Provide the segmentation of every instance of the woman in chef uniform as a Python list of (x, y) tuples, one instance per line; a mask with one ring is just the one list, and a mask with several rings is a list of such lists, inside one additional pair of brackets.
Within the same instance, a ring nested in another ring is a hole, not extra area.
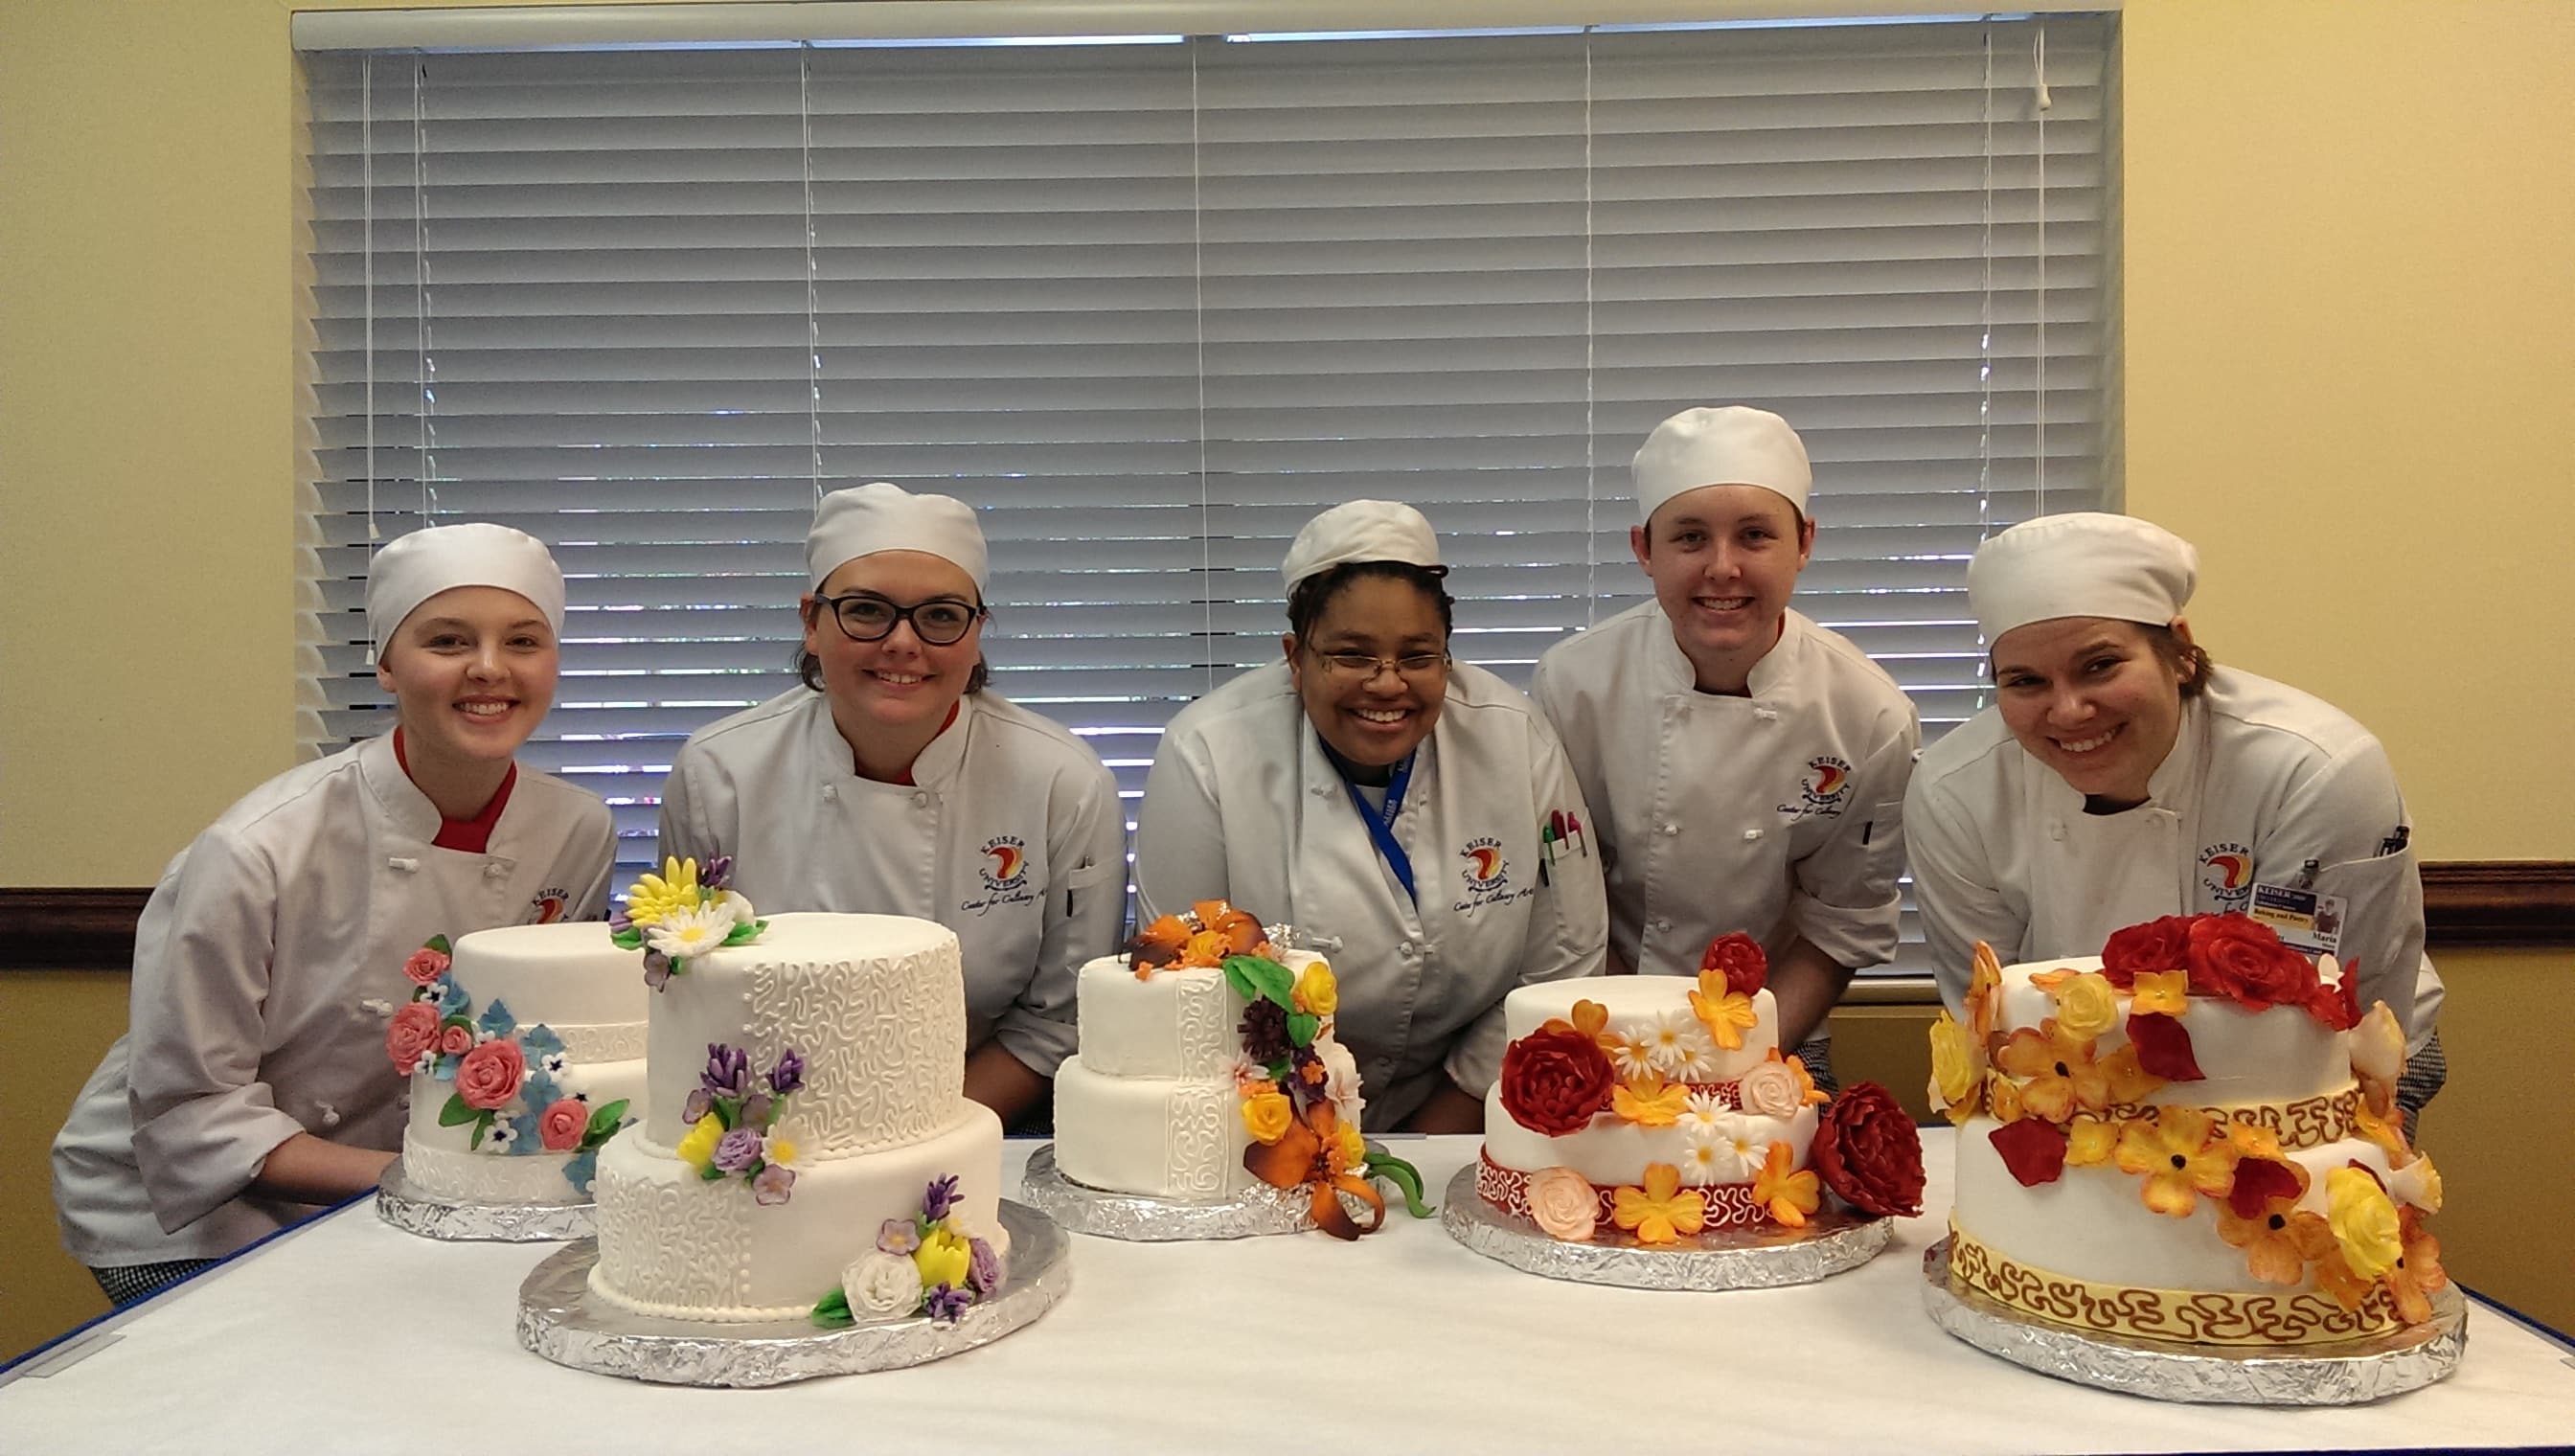
[(1903, 864), (1902, 799), (1920, 737), (1917, 717), (1905, 694), (1855, 646), (1787, 607), (1816, 532), (1806, 510), (1812, 475), (1803, 443), (1779, 416), (1747, 407), (1684, 410), (1656, 427), (1633, 460), (1639, 518), (1630, 546), (1656, 597), (1554, 647), (1540, 660), (1530, 693), (1563, 740), (1593, 814), (1588, 837), (1605, 862), (1612, 965), (1651, 974), (1694, 974), (1713, 937), (1742, 930), (1766, 947), (1783, 1045), (1796, 1047), (1819, 1081), (1831, 1082), (1825, 1018), (1855, 970), (1887, 961), (1896, 946)]
[(2256, 894), (2312, 921), (2283, 935), (2293, 941), (2329, 930), (2337, 958), (2358, 966), (2360, 1005), (2382, 1000), (2409, 1022), (2409, 1063), (2397, 1099), (2412, 1112), (2437, 1091), (2445, 1072), (2434, 1024), (2443, 986), (2423, 953), (2424, 917), (2410, 824), (2387, 753), (2366, 729), (2330, 705), (2283, 685), (2210, 663), (2181, 615), (2196, 582), (2195, 549), (2152, 523), (2089, 512), (2025, 521), (1983, 544), (1967, 574), (1971, 605), (1989, 647), (1997, 702), (1922, 754), (1905, 808), (1916, 895), (1946, 1000), (1961, 1005), (1974, 942), (1989, 943), (2003, 962), (2098, 954), (2111, 931), (2164, 915), (2247, 910)]
[(1290, 627), (1282, 662), (1240, 676), (1174, 718), (1150, 773), (1138, 831), (1139, 920), (1220, 898), (1313, 938), (1338, 975), (1337, 1035), (1359, 1062), (1370, 1129), (1475, 1131), (1504, 1046), (1499, 1001), (1515, 985), (1600, 972), (1605, 929), (1597, 858), (1561, 852), (1545, 830), (1584, 817), (1581, 793), (1554, 735), (1523, 697), (1486, 671), (1448, 660), (1451, 604), (1429, 524), (1408, 506), (1357, 500), (1319, 514), (1295, 538), (1285, 561)]
[(603, 913), (613, 861), (613, 823), (598, 796), (515, 764), (513, 754), (547, 714), (555, 693), (565, 595), (562, 575), (542, 544), (516, 530), (480, 524), (421, 529), (384, 547), (373, 561), (366, 605), (378, 681), (397, 701), (393, 731), (283, 773), (240, 800), (169, 863), (139, 918), (128, 1027), (85, 1086), (51, 1151), (55, 1196), (65, 1243), (120, 1305), (142, 1297), (332, 1202), (372, 1187), (401, 1141), (408, 1081), (385, 1060), (386, 1021), (412, 988), (401, 967), (432, 936)]
[(731, 885), (764, 910), (897, 913), (938, 921), (961, 938), (970, 1021), (966, 1092), (1009, 1121), (1045, 1105), (1055, 1067), (1075, 1049), (1076, 970), (1118, 946), (1125, 918), (1124, 816), (1114, 778), (1089, 746), (1062, 727), (988, 692), (980, 639), (986, 618), (987, 546), (971, 508), (956, 500), (877, 483), (834, 492), (822, 502), (808, 539), (801, 688), (699, 729), (677, 755), (660, 808), (661, 849), (667, 857), (734, 858)]

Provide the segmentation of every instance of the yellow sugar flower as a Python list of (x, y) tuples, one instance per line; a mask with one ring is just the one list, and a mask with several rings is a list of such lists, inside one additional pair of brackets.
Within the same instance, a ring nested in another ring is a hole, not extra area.
[(1802, 1227), (1819, 1204), (1819, 1180), (1812, 1170), (1790, 1170), (1794, 1152), (1785, 1141), (1773, 1141), (1769, 1145), (1763, 1165), (1755, 1174), (1752, 1195), (1755, 1202), (1763, 1206), (1774, 1220), (1788, 1227)]
[(2072, 1035), (2052, 1016), (2037, 1029), (2016, 1029), (1995, 1057), (2004, 1070), (2022, 1079), (2021, 1102), (2026, 1111), (2056, 1124), (2066, 1122), (2077, 1108), (2098, 1113), (2109, 1105), (2109, 1076), (2093, 1060), (2091, 1039)]
[(1727, 1050), (1739, 1050), (1744, 1044), (1743, 1033), (1756, 1025), (1758, 1015), (1750, 997), (1727, 988), (1721, 972), (1701, 971), (1698, 977), (1698, 988), (1688, 992), (1693, 1014), (1701, 1021), (1718, 1047)]
[(2167, 1216), (2184, 1217), (2195, 1211), (2200, 1194), (2221, 1198), (2230, 1191), (2239, 1154), (2232, 1142), (2216, 1133), (2210, 1118), (2196, 1109), (2170, 1105), (2153, 1108), (2151, 1115), (2128, 1122), (2120, 1133), (2115, 1150), (2116, 1165), (2125, 1173), (2145, 1175), (2141, 1194), (2148, 1207)]
[(714, 1152), (726, 1129), (720, 1117), (711, 1111), (699, 1119), (677, 1144), (675, 1155), (685, 1163), (700, 1169), (711, 1165)]
[(1263, 1145), (1276, 1144), (1295, 1119), (1289, 1097), (1273, 1089), (1246, 1097), (1241, 1104), (1243, 1116), (1248, 1132)]
[(2056, 1002), (2055, 1020), (2060, 1029), (2088, 1043), (2119, 1023), (2120, 1015), (2116, 991), (2104, 974), (2084, 971), (2049, 989)]
[(956, 1289), (965, 1287), (971, 1265), (971, 1243), (943, 1222), (924, 1234), (920, 1245), (912, 1255), (925, 1289), (945, 1283)]
[(2242, 1157), (2256, 1157), (2285, 1162), (2286, 1158), (2275, 1133), (2267, 1127), (2252, 1123), (2229, 1120), (2223, 1130)]
[(1622, 1082), (1613, 1089), (1611, 1110), (1620, 1118), (1643, 1127), (1672, 1126), (1687, 1107), (1689, 1092), (1687, 1084), (1675, 1082), (1667, 1083), (1660, 1077), (1650, 1075), (1633, 1082)]
[(1292, 997), (1299, 1009), (1316, 1016), (1334, 1015), (1337, 1003), (1336, 981), (1327, 964), (1318, 960), (1300, 972), (1294, 984)]
[(2110, 1106), (2136, 1106), (2149, 1094), (2166, 1085), (2166, 1079), (2143, 1069), (2136, 1047), (2130, 1044), (2121, 1046), (2096, 1062), (2106, 1076)]
[(2178, 969), (2161, 972), (2139, 972), (2133, 977), (2130, 1008), (2133, 1012), (2181, 1015), (2187, 1010), (2187, 971)]
[(2064, 1160), (2070, 1166), (2092, 1166), (2108, 1163), (2112, 1157), (2125, 1123), (2119, 1120), (2106, 1120), (2086, 1114), (2077, 1114), (2068, 1127), (2068, 1143)]
[(1998, 1071), (1989, 1071), (1986, 1078), (1984, 1102), (1995, 1120), (2007, 1124), (2019, 1120), (2025, 1114), (2019, 1085)]
[(1617, 1227), (1632, 1232), (1641, 1244), (1674, 1243), (1680, 1235), (1698, 1233), (1704, 1224), (1705, 1198), (1697, 1189), (1680, 1189), (1678, 1169), (1673, 1164), (1657, 1162), (1646, 1165), (1643, 1187), (1621, 1186), (1613, 1192), (1612, 1218)]
[(2399, 1117), (2393, 1114), (2383, 1114), (2364, 1099), (2355, 1108), (2353, 1116), (2354, 1130), (2387, 1153), (2391, 1160), (2410, 1156), (2410, 1151), (2403, 1134)]
[(1984, 1070), (1982, 1053), (1965, 1026), (1951, 1017), (1945, 1008), (1939, 1012), (1929, 1031), (1931, 1059), (1930, 1097), (1953, 1124), (1961, 1122), (1975, 1110), (1975, 1092)]
[(680, 910), (697, 908), (703, 900), (695, 859), (666, 858), (662, 874), (644, 873), (630, 889), (626, 913), (628, 921), (637, 925), (656, 925), (667, 915)]
[(2326, 1177), (2328, 1201), (2327, 1220), (2349, 1269), (2363, 1280), (2375, 1280), (2394, 1267), (2403, 1251), (2397, 1210), (2378, 1180), (2365, 1169), (2347, 1166), (2331, 1170)]
[(1365, 1138), (1355, 1122), (1343, 1121), (1336, 1124), (1335, 1134), (1336, 1144), (1329, 1154), (1330, 1171), (1336, 1175), (1363, 1168), (1366, 1160)]

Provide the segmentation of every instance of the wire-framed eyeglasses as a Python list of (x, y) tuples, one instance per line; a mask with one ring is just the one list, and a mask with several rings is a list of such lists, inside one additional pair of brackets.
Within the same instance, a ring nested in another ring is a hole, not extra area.
[(855, 642), (868, 643), (885, 640), (899, 626), (909, 620), (918, 638), (929, 646), (950, 646), (962, 640), (986, 611), (982, 606), (951, 598), (936, 598), (904, 608), (875, 593), (859, 592), (838, 597), (816, 596), (816, 605), (830, 612), (846, 637)]
[(1386, 658), (1362, 652), (1313, 653), (1333, 677), (1360, 682), (1369, 681), (1389, 669), (1405, 680), (1420, 680), (1439, 674), (1450, 665), (1449, 655), (1443, 652), (1421, 652)]

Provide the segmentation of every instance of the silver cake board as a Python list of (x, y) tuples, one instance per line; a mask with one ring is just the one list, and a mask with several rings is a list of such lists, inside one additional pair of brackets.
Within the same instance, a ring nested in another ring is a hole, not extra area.
[(388, 1165), (378, 1180), (377, 1213), (386, 1223), (419, 1236), (440, 1240), (525, 1242), (558, 1241), (589, 1237), (596, 1229), (594, 1202), (539, 1204), (494, 1204), (462, 1201), (429, 1194), (409, 1181), (399, 1155)]
[(2291, 1407), (2363, 1404), (2418, 1389), (2452, 1375), (2464, 1352), (2467, 1303), (2454, 1284), (2431, 1293), (2432, 1319), (2379, 1337), (2297, 1346), (2213, 1346), (2081, 1330), (2031, 1316), (1952, 1282), (1947, 1265), (1951, 1241), (1945, 1237), (1924, 1253), (1923, 1265), (1925, 1309), (1942, 1329), (1972, 1346), (2034, 1371), (2086, 1387), (2175, 1402)]
[(1070, 1239), (1044, 1212), (1006, 1199), (999, 1206), (999, 1220), (1012, 1239), (1005, 1284), (998, 1294), (973, 1304), (956, 1322), (936, 1322), (925, 1315), (824, 1330), (803, 1319), (738, 1323), (691, 1321), (636, 1314), (599, 1297), (589, 1286), (598, 1251), (595, 1238), (569, 1244), (541, 1261), (520, 1287), (517, 1333), (520, 1345), (556, 1364), (607, 1375), (664, 1384), (741, 1388), (773, 1386), (820, 1377), (906, 1368), (962, 1353), (1007, 1336), (1037, 1320), (1062, 1298), (1071, 1285)]
[(1308, 1214), (1309, 1196), (1303, 1188), (1281, 1190), (1262, 1182), (1218, 1199), (1199, 1201), (1172, 1199), (1098, 1189), (1066, 1177), (1058, 1165), (1052, 1141), (1036, 1150), (1027, 1164), (1020, 1195), (1071, 1231), (1125, 1240), (1150, 1242), (1224, 1239), (1298, 1232), (1316, 1227)]
[(1819, 1210), (1801, 1230), (1770, 1225), (1710, 1230), (1669, 1245), (1642, 1245), (1630, 1235), (1604, 1229), (1588, 1244), (1555, 1239), (1526, 1218), (1493, 1206), (1477, 1192), (1475, 1163), (1460, 1169), (1446, 1188), (1439, 1218), (1447, 1232), (1466, 1248), (1522, 1271), (1560, 1280), (1654, 1290), (1713, 1291), (1773, 1287), (1811, 1282), (1861, 1266), (1888, 1244), (1894, 1220), (1860, 1215), (1835, 1206)]

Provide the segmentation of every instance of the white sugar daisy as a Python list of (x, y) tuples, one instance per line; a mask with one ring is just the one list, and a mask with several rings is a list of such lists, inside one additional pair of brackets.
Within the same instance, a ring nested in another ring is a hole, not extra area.
[(1689, 1095), (1685, 1108), (1676, 1119), (1676, 1125), (1692, 1146), (1712, 1144), (1723, 1135), (1729, 1110), (1714, 1093), (1700, 1092)]
[(1735, 1112), (1720, 1113), (1718, 1130), (1709, 1145), (1718, 1174), (1713, 1181), (1731, 1183), (1749, 1181), (1764, 1165), (1769, 1141), (1750, 1120)]
[(701, 906), (671, 911), (645, 929), (648, 946), (674, 960), (695, 957), (720, 947), (736, 924), (731, 910), (718, 906)]
[(1638, 1028), (1637, 1040), (1646, 1050), (1653, 1070), (1668, 1077), (1673, 1076), (1694, 1060), (1703, 1060), (1713, 1047), (1694, 1015), (1683, 1009), (1674, 1008), (1658, 1012)]
[(1705, 1187), (1738, 1180), (1730, 1176), (1727, 1165), (1730, 1159), (1722, 1147), (1713, 1143), (1693, 1143), (1681, 1154), (1678, 1166), (1680, 1182), (1686, 1186)]

